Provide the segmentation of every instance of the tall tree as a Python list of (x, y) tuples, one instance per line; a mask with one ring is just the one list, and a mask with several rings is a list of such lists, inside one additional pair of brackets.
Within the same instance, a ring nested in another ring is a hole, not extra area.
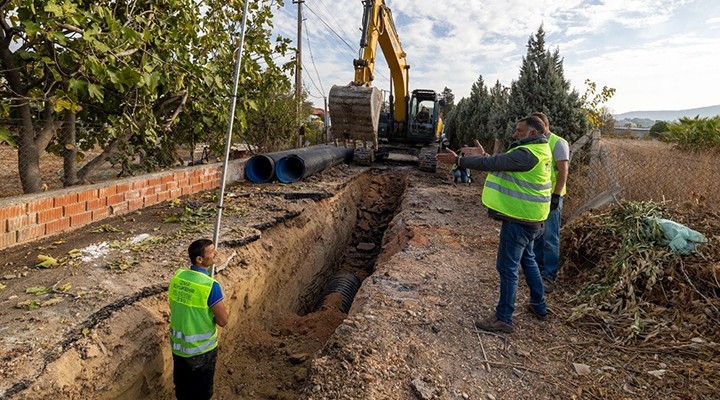
[(530, 37), (527, 46), (527, 54), (523, 59), (518, 80), (512, 83), (509, 101), (509, 117), (515, 119), (525, 116), (534, 111), (541, 111), (547, 114), (551, 122), (551, 130), (564, 137), (571, 142), (583, 135), (589, 130), (590, 126), (582, 109), (583, 104), (577, 91), (571, 88), (569, 81), (564, 78), (563, 61), (559, 54), (559, 49), (551, 52), (545, 48), (545, 33), (541, 25), (536, 34)]
[[(47, 149), (65, 157), (65, 186), (81, 180), (94, 168), (108, 160), (116, 160), (128, 174), (135, 168), (146, 170), (173, 164), (177, 159), (175, 149), (178, 144), (191, 142), (199, 136), (223, 131), (229, 117), (225, 107), (217, 107), (229, 100), (233, 73), (235, 45), (232, 35), (236, 30), (232, 22), (241, 20), (243, 0), (153, 0), (101, 3), (88, 0), (6, 0), (0, 2), (0, 64), (6, 84), (0, 91), (11, 101), (10, 116), (17, 122), (19, 172), (24, 192), (29, 193), (41, 191), (40, 154)], [(251, 13), (243, 69), (242, 96), (237, 104), (239, 127), (246, 126), (244, 114), (257, 105), (252, 98), (260, 89), (272, 86), (275, 91), (285, 83), (284, 66), (275, 65), (274, 54), (288, 49), (288, 40), (280, 38), (273, 46), (270, 40), (270, 7), (257, 0), (250, 7)], [(76, 172), (74, 165), (81, 152), (97, 146), (104, 152)]]

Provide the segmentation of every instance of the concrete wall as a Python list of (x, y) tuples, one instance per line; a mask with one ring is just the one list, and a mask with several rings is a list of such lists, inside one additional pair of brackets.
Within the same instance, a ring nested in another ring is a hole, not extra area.
[[(0, 199), (0, 250), (49, 236), (74, 230), (109, 217), (128, 213), (152, 205), (209, 189), (219, 188), (222, 170), (222, 163), (216, 163), (157, 173), (53, 191)], [(231, 160), (228, 165), (227, 184), (232, 183), (242, 179), (245, 160)]]

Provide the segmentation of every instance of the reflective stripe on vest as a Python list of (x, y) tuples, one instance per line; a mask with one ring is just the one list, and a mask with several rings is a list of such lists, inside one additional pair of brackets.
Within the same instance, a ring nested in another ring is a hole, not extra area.
[(212, 311), (208, 306), (208, 300), (215, 280), (205, 274), (187, 269), (180, 269), (172, 279), (169, 286), (170, 318), (170, 336), (173, 354), (184, 357), (188, 357), (205, 353), (217, 347), (217, 330)]
[[(558, 171), (555, 162), (554, 155), (554, 151), (556, 144), (560, 141), (568, 142), (565, 139), (551, 132), (548, 138), (548, 143), (551, 150), (551, 154), (553, 155), (553, 160), (551, 168), (551, 176), (552, 190), (554, 190), (557, 179), (557, 175)], [(566, 194), (566, 185), (564, 185), (561, 191), (560, 195), (563, 196)]]
[(550, 181), (550, 164), (552, 160), (550, 149), (547, 143), (538, 143), (518, 146), (508, 151), (509, 153), (522, 147), (532, 152), (538, 161), (530, 171), (507, 171), (489, 172), (485, 184), (482, 194), (482, 201), (485, 206), (502, 214), (519, 220), (532, 221), (544, 221), (549, 213), (552, 190), (552, 185)]

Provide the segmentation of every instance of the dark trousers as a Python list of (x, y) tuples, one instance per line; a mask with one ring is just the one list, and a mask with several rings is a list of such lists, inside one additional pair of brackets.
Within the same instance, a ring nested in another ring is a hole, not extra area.
[(209, 400), (213, 394), (213, 389), (215, 369), (217, 358), (217, 347), (211, 351), (197, 356), (187, 358), (178, 356), (173, 353), (173, 361), (174, 365), (173, 378), (175, 386), (176, 398), (179, 400)]

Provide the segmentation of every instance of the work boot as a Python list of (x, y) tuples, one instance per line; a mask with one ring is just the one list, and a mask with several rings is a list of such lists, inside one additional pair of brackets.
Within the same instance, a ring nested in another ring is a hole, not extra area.
[(553, 292), (556, 288), (556, 285), (555, 280), (547, 276), (543, 276), (542, 279), (544, 290), (544, 292), (548, 294)]
[(475, 327), (478, 329), (491, 332), (513, 333), (513, 326), (507, 323), (500, 320), (494, 315), (490, 317), (479, 321), (475, 321)]
[(545, 314), (541, 314), (536, 311), (535, 310), (531, 304), (527, 304), (527, 306), (526, 307), (529, 312), (538, 319), (542, 321), (546, 321), (548, 318), (548, 313), (546, 312)]

